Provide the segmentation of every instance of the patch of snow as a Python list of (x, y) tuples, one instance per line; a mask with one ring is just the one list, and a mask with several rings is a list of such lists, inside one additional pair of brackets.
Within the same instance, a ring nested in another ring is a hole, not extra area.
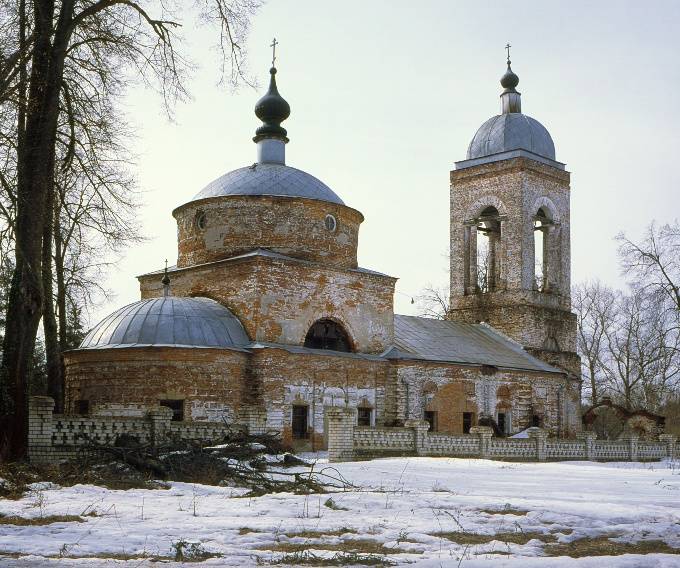
[[(633, 463), (562, 462), (558, 463), (514, 463), (475, 459), (433, 458), (393, 458), (328, 465), (325, 453), (300, 456), (314, 464), (315, 473), (322, 469), (349, 480), (355, 487), (332, 495), (334, 508), (325, 505), (330, 496), (281, 493), (243, 499), (247, 489), (172, 482), (167, 490), (110, 490), (85, 484), (61, 489), (53, 484), (38, 484), (44, 491), (39, 500), (31, 493), (18, 500), (0, 500), (0, 514), (35, 518), (53, 515), (83, 515), (85, 521), (29, 526), (0, 525), (0, 565), (9, 568), (37, 567), (56, 568), (119, 566), (126, 568), (159, 566), (142, 557), (152, 555), (173, 558), (173, 544), (181, 540), (201, 543), (202, 549), (222, 556), (203, 561), (200, 566), (253, 566), (279, 558), (277, 543), (305, 544), (319, 556), (332, 556), (336, 552), (324, 550), (324, 545), (370, 539), (390, 550), (386, 557), (399, 564), (426, 568), (444, 566), (511, 568), (615, 568), (680, 567), (679, 555), (657, 554), (583, 558), (543, 557), (545, 544), (535, 538), (522, 545), (504, 542), (501, 536), (485, 544), (465, 546), (450, 541), (439, 533), (462, 531), (493, 536), (509, 532), (537, 533), (566, 544), (581, 538), (608, 536), (622, 542), (655, 539), (680, 548), (680, 469), (675, 462)], [(109, 554), (137, 557), (126, 562), (95, 557)], [(295, 467), (288, 472), (306, 472), (309, 468)], [(9, 558), (12, 553), (32, 556)]]
[(509, 437), (512, 438), (519, 439), (528, 438), (528, 429), (525, 429)]

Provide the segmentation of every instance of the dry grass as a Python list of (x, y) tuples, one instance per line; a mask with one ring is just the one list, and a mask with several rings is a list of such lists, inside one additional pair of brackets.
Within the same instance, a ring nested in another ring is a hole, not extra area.
[(504, 514), (519, 516), (525, 516), (531, 511), (525, 510), (517, 509), (510, 507), (505, 507), (501, 509), (479, 509), (479, 513), (480, 512), (486, 513), (492, 515), (497, 515)]
[(549, 544), (544, 549), (545, 555), (553, 557), (556, 556), (567, 556), (575, 558), (594, 556), (614, 556), (626, 554), (648, 554), (653, 553), (680, 554), (680, 549), (670, 547), (662, 541), (655, 540), (632, 542), (616, 542), (611, 540), (607, 537), (601, 537), (580, 539), (567, 544)]
[(281, 564), (296, 566), (311, 565), (316, 567), (329, 566), (391, 566), (395, 564), (385, 557), (380, 555), (349, 553), (339, 552), (330, 557), (320, 557), (309, 551), (303, 551), (284, 554), (266, 563), (274, 565)]
[(80, 516), (70, 515), (50, 515), (50, 516), (27, 518), (15, 516), (0, 516), (0, 525), (31, 526), (39, 526), (62, 522), (85, 522)]
[(534, 532), (515, 532), (499, 533), (491, 535), (454, 531), (450, 532), (444, 532), (434, 533), (432, 536), (442, 537), (462, 545), (468, 545), (485, 544), (494, 541), (498, 541), (516, 544), (525, 544), (531, 540), (537, 539), (545, 543), (552, 542), (556, 540), (554, 536), (549, 534)]
[(335, 552), (370, 555), (383, 555), (404, 552), (401, 549), (384, 547), (383, 543), (366, 539), (358, 539), (356, 540), (349, 540), (334, 544), (318, 543), (277, 543), (260, 547), (263, 550), (269, 550), (274, 552), (293, 553), (300, 553), (310, 549)]
[(325, 536), (341, 536), (345, 534), (355, 534), (358, 532), (351, 528), (346, 527), (342, 527), (335, 530), (322, 531), (318, 530), (308, 530), (296, 532), (290, 532), (284, 533), (286, 537), (291, 538), (297, 537), (308, 538), (321, 538)]

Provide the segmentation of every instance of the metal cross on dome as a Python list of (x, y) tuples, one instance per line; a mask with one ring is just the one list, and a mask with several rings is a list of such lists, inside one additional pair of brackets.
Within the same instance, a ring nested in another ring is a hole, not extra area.
[(508, 65), (510, 62), (510, 48), (512, 47), (510, 43), (506, 44), (505, 48), (507, 52), (507, 59)]
[(269, 46), (273, 48), (272, 63), (272, 67), (275, 67), (276, 53), (276, 46), (277, 46), (279, 42), (277, 42), (276, 38), (274, 38), (272, 44)]

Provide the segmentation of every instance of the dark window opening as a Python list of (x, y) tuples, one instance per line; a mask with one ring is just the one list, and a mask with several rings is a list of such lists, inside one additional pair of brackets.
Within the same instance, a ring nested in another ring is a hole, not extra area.
[(437, 427), (437, 413), (434, 411), (424, 411), (424, 420), (429, 423), (429, 431), (432, 432), (436, 431)]
[(293, 405), (292, 410), (292, 435), (294, 439), (304, 439), (308, 438), (308, 407), (305, 405)]
[(352, 352), (351, 343), (348, 335), (342, 326), (336, 322), (328, 319), (323, 319), (314, 323), (309, 330), (305, 339), (304, 346), (309, 348), (330, 350), (344, 352)]
[(534, 427), (541, 427), (541, 417), (538, 415), (534, 414), (533, 416), (532, 414), (531, 426)]
[(371, 408), (367, 408), (363, 407), (364, 408), (358, 408), (358, 415), (357, 422), (359, 426), (371, 426), (372, 410)]
[(80, 415), (89, 415), (90, 409), (89, 404), (89, 400), (75, 400), (75, 414)]
[(463, 433), (468, 434), (470, 433), (470, 430), (473, 424), (473, 413), (469, 412), (464, 412), (463, 415)]
[(508, 433), (507, 422), (507, 416), (505, 413), (501, 413), (499, 412), (497, 416), (497, 424), (500, 431), (503, 435), (507, 435)]
[(172, 411), (172, 421), (184, 421), (184, 400), (160, 400), (160, 406), (170, 408)]

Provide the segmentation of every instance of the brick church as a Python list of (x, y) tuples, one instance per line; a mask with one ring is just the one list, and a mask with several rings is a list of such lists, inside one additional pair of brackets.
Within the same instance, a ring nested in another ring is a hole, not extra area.
[(576, 320), (570, 309), (570, 175), (556, 158), (550, 133), (537, 121), (522, 113), (518, 81), (509, 64), (501, 80), (501, 113), (485, 122), (473, 137), (466, 156), (450, 174), (450, 311), (443, 320), (393, 314), (395, 278), (357, 265), (358, 230), (365, 217), (318, 179), (285, 163), (287, 132), (281, 125), (291, 110), (278, 91), (273, 67), (268, 92), (258, 101), (254, 112), (263, 123), (255, 132), (257, 162), (221, 176), (172, 212), (178, 226), (177, 266), (139, 276), (141, 300), (113, 312), (90, 331), (80, 347), (65, 354), (67, 409), (75, 414), (141, 416), (157, 405), (171, 407), (174, 420), (239, 422), (254, 432), (277, 431), (298, 449), (324, 448), (327, 410), (338, 406), (354, 408), (357, 424), (367, 426), (401, 425), (408, 419), (426, 419), (434, 432), (464, 433), (479, 423), (493, 424), (498, 435), (510, 435), (537, 424), (556, 436), (572, 436), (580, 427), (580, 365), (576, 351)]

